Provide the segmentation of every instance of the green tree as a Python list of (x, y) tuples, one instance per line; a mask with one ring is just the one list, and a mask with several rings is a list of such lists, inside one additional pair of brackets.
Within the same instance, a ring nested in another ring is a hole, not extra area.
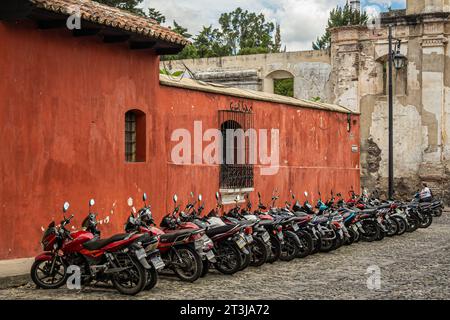
[(330, 12), (330, 16), (328, 20), (327, 28), (325, 34), (318, 38), (312, 45), (314, 50), (325, 50), (331, 47), (331, 34), (330, 29), (337, 27), (351, 25), (362, 25), (366, 24), (368, 20), (368, 16), (366, 12), (360, 12), (359, 10), (353, 9), (348, 3), (342, 7), (338, 6)]
[(162, 13), (157, 10), (153, 8), (149, 8), (148, 17), (153, 19), (157, 21), (160, 25), (161, 24), (166, 22), (166, 18)]
[(211, 24), (209, 27), (203, 26), (203, 28), (194, 40), (194, 46), (196, 47), (199, 57), (217, 57), (230, 55), (232, 54), (231, 49), (226, 42), (223, 41), (222, 33), (219, 29), (213, 28)]
[(229, 13), (224, 13), (219, 17), (219, 22), (221, 29), (221, 40), (226, 44), (233, 55), (237, 55), (249, 49), (260, 48), (256, 51), (265, 52), (271, 52), (274, 47), (274, 43), (272, 34), (275, 29), (275, 24), (266, 21), (264, 14), (258, 14), (239, 8), (240, 7)]
[(294, 79), (292, 78), (288, 78), (284, 79), (275, 79), (274, 82), (274, 93), (276, 94), (285, 96), (290, 97), (294, 97)]
[(192, 35), (188, 33), (188, 29), (183, 27), (180, 25), (174, 20), (173, 22), (173, 26), (172, 30), (175, 32), (188, 39), (192, 37)]
[(143, 9), (138, 7), (144, 0), (94, 0), (94, 1), (114, 7), (121, 9), (126, 10), (135, 14), (143, 16), (146, 16), (145, 11), (144, 13)]

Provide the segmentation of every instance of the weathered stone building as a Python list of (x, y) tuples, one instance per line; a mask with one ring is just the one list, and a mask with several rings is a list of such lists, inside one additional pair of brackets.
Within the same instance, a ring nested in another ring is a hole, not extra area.
[(205, 59), (177, 61), (170, 64), (172, 68), (181, 69), (186, 65), (202, 80), (273, 92), (273, 79), (294, 77), (294, 90), (296, 98), (311, 99), (320, 96), (325, 102), (335, 103), (361, 113), (361, 149), (362, 185), (372, 189), (386, 190), (388, 171), (388, 103), (387, 90), (388, 24), (394, 25), (394, 37), (402, 41), (401, 51), (408, 59), (406, 68), (399, 71), (394, 70), (394, 151), (396, 192), (403, 195), (409, 195), (419, 188), (420, 181), (428, 181), (436, 191), (450, 201), (450, 145), (447, 135), (450, 130), (450, 51), (448, 44), (450, 29), (450, 0), (407, 0), (407, 10), (395, 10), (382, 15), (381, 22), (374, 27), (348, 26), (332, 30), (332, 47), (330, 52), (300, 52)]

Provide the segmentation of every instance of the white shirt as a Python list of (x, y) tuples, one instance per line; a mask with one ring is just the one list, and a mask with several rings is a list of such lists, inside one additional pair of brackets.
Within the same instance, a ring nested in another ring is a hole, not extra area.
[(421, 199), (432, 197), (431, 190), (427, 187), (426, 187), (421, 191), (420, 196)]

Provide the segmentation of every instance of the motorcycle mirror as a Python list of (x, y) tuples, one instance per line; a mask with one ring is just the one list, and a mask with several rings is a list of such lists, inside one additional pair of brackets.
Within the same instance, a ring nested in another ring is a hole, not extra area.
[(143, 196), (143, 201), (146, 201), (147, 199), (148, 198), (146, 193), (144, 193)]
[(91, 207), (95, 205), (95, 200), (94, 199), (90, 199), (89, 204), (90, 208)]
[(191, 190), (190, 194), (192, 198), (194, 198), (194, 194)]
[(176, 204), (178, 200), (178, 198), (176, 194), (173, 196), (173, 202)]
[(304, 193), (305, 197), (308, 197), (308, 192), (306, 190)]
[(201, 203), (202, 199), (202, 195), (200, 194), (198, 197), (198, 201), (200, 201)]
[(219, 192), (216, 192), (215, 196), (217, 201), (218, 199), (219, 201)]
[(258, 194), (258, 198), (261, 198), (261, 195), (259, 191)]
[(70, 206), (71, 205), (67, 202), (65, 202), (63, 206), (63, 211), (64, 213), (67, 212)]
[(235, 199), (236, 202), (239, 202), (240, 200), (240, 195), (237, 195)]

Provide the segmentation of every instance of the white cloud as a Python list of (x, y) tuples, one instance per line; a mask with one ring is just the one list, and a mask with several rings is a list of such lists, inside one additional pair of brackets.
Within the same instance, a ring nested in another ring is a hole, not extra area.
[[(261, 12), (265, 14), (268, 20), (280, 23), (281, 25), (283, 44), (286, 44), (288, 51), (305, 50), (310, 50), (312, 41), (324, 33), (330, 11), (339, 4), (340, 5), (345, 4), (346, 0), (233, 0), (144, 0), (144, 5), (146, 8), (151, 7), (155, 8), (163, 13), (167, 18), (167, 24), (171, 26), (173, 19), (188, 29), (191, 34), (195, 34), (200, 31), (203, 25), (208, 25), (212, 24), (217, 26), (220, 14), (224, 12), (229, 12), (240, 6), (245, 9), (259, 13)], [(362, 2), (363, 4), (382, 5), (387, 3), (401, 6), (406, 0), (367, 0)]]

